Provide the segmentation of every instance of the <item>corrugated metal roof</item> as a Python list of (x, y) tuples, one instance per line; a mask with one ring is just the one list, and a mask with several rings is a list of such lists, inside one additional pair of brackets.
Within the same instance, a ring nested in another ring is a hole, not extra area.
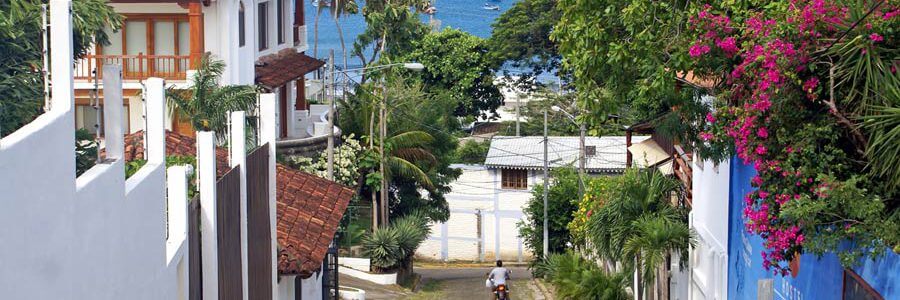
[[(539, 136), (516, 137), (508, 136), (493, 136), (485, 162), (486, 167), (503, 168), (536, 169), (543, 168), (543, 137)], [(626, 141), (624, 136), (608, 136), (604, 137), (585, 137), (585, 147), (596, 147), (595, 155), (587, 157), (585, 167), (588, 172), (618, 172), (626, 168)], [(579, 137), (562, 136), (549, 137), (548, 159), (551, 168), (566, 166), (578, 167), (579, 153)], [(632, 136), (632, 143), (638, 143), (646, 140), (650, 136)]]

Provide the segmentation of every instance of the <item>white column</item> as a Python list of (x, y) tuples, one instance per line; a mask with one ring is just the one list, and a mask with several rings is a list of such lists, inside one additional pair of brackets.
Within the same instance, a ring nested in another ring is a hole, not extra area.
[(240, 166), (239, 170), (240, 182), (240, 222), (241, 244), (241, 255), (242, 283), (243, 299), (248, 299), (249, 295), (248, 272), (248, 237), (247, 194), (246, 151), (245, 118), (245, 111), (236, 111), (230, 113), (230, 139), (229, 148), (230, 162), (232, 168)]
[(117, 65), (103, 65), (103, 75), (104, 119), (103, 123), (106, 153), (106, 159), (122, 159), (124, 151), (124, 126), (123, 121), (125, 114), (124, 114), (121, 67)]
[(176, 273), (177, 299), (188, 299), (189, 289), (189, 263), (190, 259), (198, 259), (190, 257), (189, 253), (189, 243), (187, 242), (188, 218), (187, 211), (188, 213), (189, 200), (187, 196), (188, 188), (188, 177), (191, 171), (188, 165), (174, 166), (167, 169), (167, 227), (168, 237), (166, 242), (167, 256), (167, 261), (169, 268), (174, 268)]
[(50, 54), (51, 90), (51, 111), (67, 112), (72, 110), (74, 105), (73, 74), (74, 63), (73, 52), (74, 50), (72, 20), (70, 13), (71, 9), (71, 0), (50, 0), (50, 38), (52, 50)]
[(166, 114), (165, 103), (165, 83), (163, 79), (154, 77), (146, 80), (146, 92), (147, 96), (146, 101), (146, 125), (145, 132), (147, 145), (145, 145), (145, 158), (148, 164), (165, 164), (165, 118)]
[[(260, 145), (269, 144), (269, 163), (268, 182), (269, 208), (271, 239), (272, 243), (271, 247), (272, 253), (272, 282), (277, 282), (278, 253), (277, 252), (277, 227), (276, 220), (277, 212), (276, 205), (277, 207), (276, 183), (277, 179), (276, 172), (276, 140), (277, 136), (276, 121), (277, 101), (274, 94), (269, 93), (260, 95), (259, 106), (259, 133), (258, 140)], [(278, 295), (277, 285), (273, 285), (273, 295)]]
[(217, 232), (216, 169), (215, 146), (215, 132), (203, 131), (205, 132), (197, 132), (197, 157), (198, 187), (200, 192), (201, 210), (201, 234), (202, 277), (203, 299), (218, 299), (218, 257)]

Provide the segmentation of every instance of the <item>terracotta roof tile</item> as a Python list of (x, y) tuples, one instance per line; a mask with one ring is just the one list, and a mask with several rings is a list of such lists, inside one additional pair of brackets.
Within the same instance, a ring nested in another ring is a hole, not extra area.
[(295, 51), (292, 49), (285, 49), (288, 51), (282, 51), (274, 55), (262, 58), (255, 68), (256, 78), (257, 83), (268, 88), (275, 88), (283, 85), (288, 82), (302, 77), (306, 74), (323, 66), (325, 62)]
[[(278, 164), (276, 164), (276, 178), (277, 199), (276, 206), (277, 238), (279, 246), (278, 263), (278, 273), (304, 276), (308, 276), (318, 270), (343, 215), (355, 191), (343, 185)], [(166, 131), (166, 155), (195, 155), (195, 140), (190, 137)], [(125, 136), (125, 160), (143, 159), (144, 152), (143, 143), (143, 131)], [(225, 149), (216, 148), (217, 172), (220, 177), (228, 171), (228, 154)]]

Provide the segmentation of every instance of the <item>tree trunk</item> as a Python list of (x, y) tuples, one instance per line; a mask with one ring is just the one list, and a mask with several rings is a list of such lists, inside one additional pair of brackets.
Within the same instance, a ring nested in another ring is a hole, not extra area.
[[(313, 56), (314, 58), (318, 58), (317, 52), (318, 46), (318, 30), (319, 20), (321, 9), (321, 2), (318, 2), (316, 6), (316, 12), (314, 24), (314, 37)], [(321, 1), (319, 0), (313, 0), (316, 1)]]

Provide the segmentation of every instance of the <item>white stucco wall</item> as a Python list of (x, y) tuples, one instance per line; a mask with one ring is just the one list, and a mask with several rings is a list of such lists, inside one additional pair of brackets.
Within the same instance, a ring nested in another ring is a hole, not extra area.
[(5, 299), (54, 299), (63, 296), (70, 299), (176, 299), (179, 286), (185, 286), (177, 272), (186, 251), (184, 240), (178, 241), (177, 256), (167, 253), (166, 242), (166, 176), (164, 166), (148, 164), (126, 182), (124, 175), (124, 162), (120, 160), (95, 166), (76, 179), (74, 173), (74, 113), (70, 110), (51, 111), (0, 141), (0, 190), (4, 191), (0, 202), (4, 208), (0, 212), (0, 238), (4, 246), (0, 248), (0, 294)]
[(698, 245), (691, 250), (690, 257), (691, 275), (689, 295), (689, 299), (727, 299), (727, 270), (728, 214), (729, 181), (730, 175), (729, 162), (725, 161), (716, 165), (712, 161), (696, 159), (693, 164), (693, 184), (692, 188), (693, 194), (692, 210), (690, 214), (690, 225), (698, 233)]
[(317, 300), (322, 299), (322, 272), (317, 272), (308, 278), (302, 279), (299, 288), (296, 284), (296, 276), (279, 276), (280, 280), (277, 284), (277, 291), (276, 295), (278, 300), (292, 300), (296, 299), (295, 296), (298, 291), (301, 293), (301, 299), (306, 300)]
[[(529, 171), (528, 190), (510, 190), (501, 188), (500, 170), (486, 168), (479, 165), (453, 165), (463, 170), (462, 174), (451, 186), (451, 191), (445, 195), (450, 208), (450, 216), (447, 222), (431, 224), (432, 232), (429, 238), (421, 245), (416, 254), (419, 258), (436, 260), (491, 261), (499, 258), (510, 261), (528, 260), (531, 256), (518, 237), (517, 223), (523, 219), (522, 209), (531, 197), (530, 188), (535, 184), (540, 184), (539, 172)], [(482, 241), (481, 251), (479, 253), (478, 241)], [(479, 214), (481, 218), (481, 229), (478, 224)]]

